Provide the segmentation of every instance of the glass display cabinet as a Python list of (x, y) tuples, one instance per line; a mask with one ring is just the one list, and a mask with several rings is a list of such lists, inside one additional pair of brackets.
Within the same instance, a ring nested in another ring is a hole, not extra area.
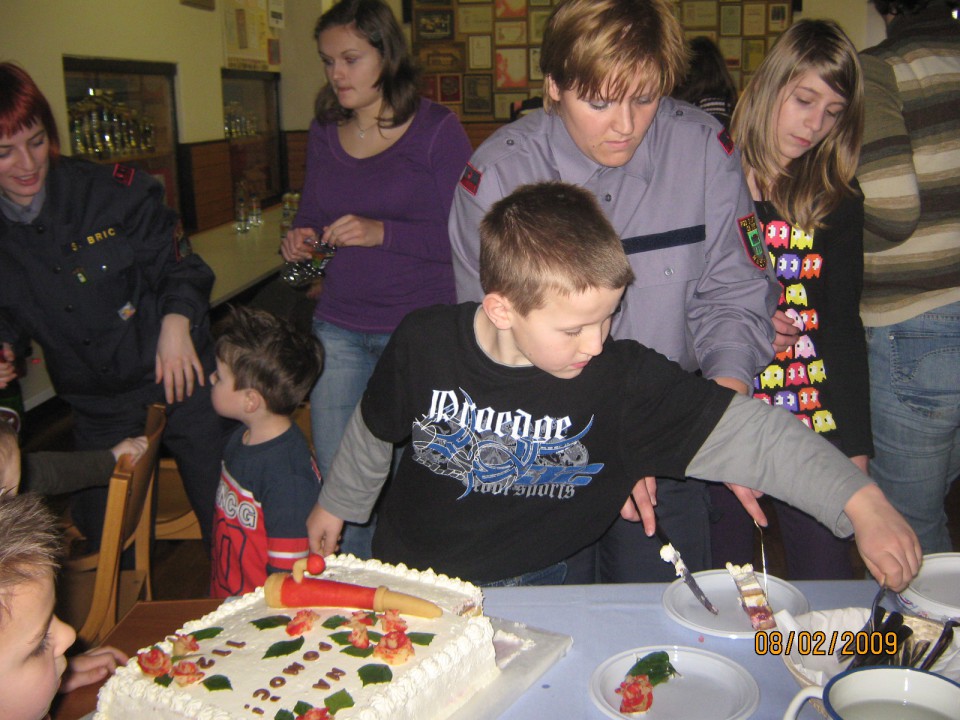
[(179, 192), (176, 159), (177, 135), (174, 84), (176, 69), (175, 64), (92, 58), (64, 57), (65, 88), (70, 125), (61, 143), (69, 145), (73, 155), (104, 163), (123, 163), (132, 165), (156, 177), (165, 187), (167, 205), (179, 211)]
[(265, 205), (277, 202), (282, 192), (283, 178), (281, 155), (279, 105), (279, 74), (275, 73), (224, 69), (221, 71), (224, 109), (224, 132), (229, 144), (231, 164), (231, 174), (235, 188), (242, 188), (247, 194), (256, 194)]

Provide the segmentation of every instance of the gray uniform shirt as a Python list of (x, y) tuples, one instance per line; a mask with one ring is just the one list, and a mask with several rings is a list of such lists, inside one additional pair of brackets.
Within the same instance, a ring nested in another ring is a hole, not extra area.
[(479, 224), (490, 206), (522, 184), (552, 180), (575, 184), (593, 192), (623, 242), (637, 279), (627, 290), (623, 306), (613, 328), (613, 337), (634, 339), (666, 355), (687, 370), (701, 369), (707, 378), (733, 377), (752, 387), (753, 378), (772, 358), (772, 318), (781, 290), (763, 248), (758, 258), (764, 269), (751, 261), (749, 229), (755, 221), (753, 204), (741, 168), (739, 154), (721, 133), (723, 127), (714, 119), (690, 105), (662, 97), (656, 117), (631, 161), (616, 169), (597, 164), (578, 149), (559, 117), (539, 110), (495, 132), (474, 154), (456, 190), (449, 226), (458, 301), (482, 300), (479, 278)]

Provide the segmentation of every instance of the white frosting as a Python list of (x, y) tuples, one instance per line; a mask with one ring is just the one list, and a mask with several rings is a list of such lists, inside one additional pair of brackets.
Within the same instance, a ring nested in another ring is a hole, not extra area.
[(660, 550), (660, 555), (661, 559), (674, 565), (676, 574), (679, 578), (687, 572), (687, 567), (681, 557), (671, 543), (662, 546)]
[[(393, 681), (363, 686), (356, 670), (365, 665), (383, 663), (375, 657), (357, 658), (340, 652), (345, 648), (329, 641), (329, 634), (347, 629), (330, 630), (319, 626), (329, 616), (351, 614), (349, 609), (315, 608), (320, 617), (299, 651), (280, 657), (263, 659), (264, 652), (274, 643), (292, 639), (282, 627), (259, 631), (249, 621), (276, 615), (294, 616), (297, 611), (266, 607), (262, 587), (234, 601), (229, 601), (202, 618), (186, 623), (178, 635), (215, 627), (224, 628), (218, 636), (200, 641), (200, 656), (215, 661), (204, 676), (223, 675), (229, 678), (233, 690), (210, 691), (200, 683), (181, 688), (174, 683), (165, 688), (142, 673), (135, 659), (115, 674), (101, 689), (94, 720), (126, 720), (133, 717), (148, 717), (163, 720), (229, 720), (272, 719), (282, 709), (292, 711), (298, 700), (322, 708), (324, 699), (346, 688), (355, 704), (336, 713), (337, 720), (439, 720), (450, 715), (478, 689), (489, 683), (498, 673), (494, 658), (493, 631), (488, 618), (481, 616), (482, 594), (475, 585), (427, 570), (423, 572), (376, 561), (361, 561), (350, 555), (329, 557), (323, 578), (371, 586), (387, 585), (390, 589), (422, 597), (439, 605), (445, 611), (439, 619), (427, 619), (404, 615), (410, 633), (434, 633), (434, 638), (428, 646), (414, 644), (415, 656), (405, 664), (392, 666)], [(316, 650), (322, 640), (334, 646), (311, 661), (303, 656), (309, 650)], [(347, 673), (338, 681), (325, 674), (335, 667)], [(305, 667), (295, 675), (283, 671), (295, 662)], [(321, 678), (331, 685), (328, 691), (311, 687)], [(173, 645), (165, 639), (155, 645), (170, 654)], [(284, 678), (284, 685), (271, 688), (270, 679)], [(245, 642), (243, 649), (227, 645), (227, 640)], [(270, 692), (266, 701), (253, 694), (259, 690)], [(226, 657), (213, 653), (214, 649), (231, 651)], [(460, 616), (460, 611), (473, 612), (475, 617)], [(383, 632), (379, 624), (370, 630)], [(264, 711), (255, 715), (253, 707)]]

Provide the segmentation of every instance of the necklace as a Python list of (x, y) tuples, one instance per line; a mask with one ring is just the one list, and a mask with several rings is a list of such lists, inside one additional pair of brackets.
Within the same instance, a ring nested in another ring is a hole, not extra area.
[(377, 120), (364, 129), (360, 124), (358, 116), (354, 116), (354, 121), (357, 127), (357, 132), (360, 139), (364, 139), (366, 132), (378, 124)]

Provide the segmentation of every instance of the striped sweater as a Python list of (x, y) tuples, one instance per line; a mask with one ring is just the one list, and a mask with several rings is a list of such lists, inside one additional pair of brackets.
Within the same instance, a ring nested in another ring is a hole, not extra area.
[(866, 92), (866, 117), (864, 143), (857, 175), (865, 196), (865, 252), (864, 285), (861, 308), (864, 325), (877, 327), (894, 324), (960, 300), (960, 26), (943, 0), (934, 0), (922, 13), (897, 17), (890, 23), (886, 41), (861, 53)]

